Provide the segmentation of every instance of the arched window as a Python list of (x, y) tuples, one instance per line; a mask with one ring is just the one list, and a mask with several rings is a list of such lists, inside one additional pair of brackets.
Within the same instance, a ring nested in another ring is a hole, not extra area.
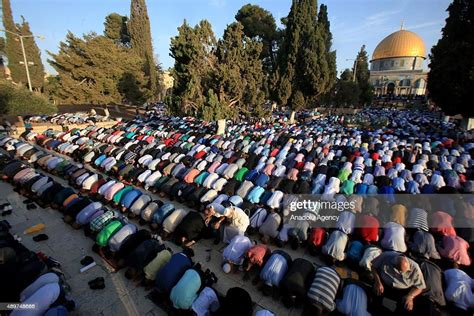
[(415, 88), (420, 89), (421, 87), (421, 89), (425, 88), (426, 82), (423, 78), (421, 78), (415, 81)]
[(394, 94), (395, 90), (395, 84), (392, 82), (388, 84), (387, 87), (387, 94), (391, 95)]

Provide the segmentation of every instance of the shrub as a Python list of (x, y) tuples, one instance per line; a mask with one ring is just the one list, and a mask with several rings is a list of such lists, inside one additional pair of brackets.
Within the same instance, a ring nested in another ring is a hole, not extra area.
[(49, 102), (44, 96), (31, 92), (23, 87), (16, 87), (7, 82), (0, 82), (0, 114), (13, 115), (26, 115), (47, 114), (51, 114), (57, 112), (57, 107)]

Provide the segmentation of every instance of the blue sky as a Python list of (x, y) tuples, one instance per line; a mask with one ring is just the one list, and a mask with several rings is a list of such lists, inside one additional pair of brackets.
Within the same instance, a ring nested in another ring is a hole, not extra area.
[[(428, 52), (441, 36), (441, 29), (447, 16), (446, 9), (451, 1), (447, 0), (326, 0), (320, 2), (327, 4), (333, 37), (333, 48), (337, 50), (337, 64), (339, 72), (353, 63), (347, 60), (355, 57), (362, 44), (366, 44), (370, 57), (376, 46), (384, 37), (400, 28), (401, 21), (404, 20), (405, 29), (411, 30), (419, 34), (424, 39)], [(45, 40), (36, 41), (42, 51), (42, 57), (49, 72), (53, 69), (45, 62), (48, 57), (46, 50), (56, 52), (60, 41), (64, 40), (68, 29), (77, 35), (93, 31), (99, 33), (103, 32), (103, 24), (105, 16), (113, 12), (129, 15), (130, 0), (11, 0), (12, 8), (15, 20), (20, 22), (20, 15), (24, 16), (30, 24), (32, 31), (36, 34), (45, 35)], [(147, 0), (155, 54), (164, 68), (172, 67), (174, 62), (169, 55), (170, 38), (177, 34), (177, 27), (186, 19), (193, 25), (205, 18), (210, 21), (217, 36), (221, 36), (226, 25), (234, 21), (234, 17), (239, 8), (246, 3), (258, 4), (272, 13), (277, 21), (288, 14), (292, 0)]]

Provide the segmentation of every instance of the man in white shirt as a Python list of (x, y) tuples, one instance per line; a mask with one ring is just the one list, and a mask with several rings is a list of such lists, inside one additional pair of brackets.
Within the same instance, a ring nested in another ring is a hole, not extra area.
[(236, 235), (244, 235), (245, 232), (250, 224), (250, 220), (247, 214), (240, 208), (235, 206), (232, 206), (225, 209), (224, 214), (226, 218), (226, 226), (224, 227), (222, 240), (226, 243), (230, 242), (231, 239)]

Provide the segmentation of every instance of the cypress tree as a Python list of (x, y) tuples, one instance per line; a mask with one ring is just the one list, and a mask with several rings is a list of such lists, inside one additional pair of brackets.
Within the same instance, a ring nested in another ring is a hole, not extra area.
[(0, 56), (3, 56), (5, 53), (6, 43), (5, 38), (1, 37), (0, 38)]
[(261, 117), (267, 113), (263, 110), (264, 95), (263, 87), (264, 79), (264, 74), (260, 57), (262, 46), (258, 41), (245, 36), (242, 25), (238, 23), (231, 23), (226, 29), (222, 39), (217, 42), (209, 22), (203, 20), (193, 28), (185, 22), (178, 29), (178, 35), (171, 40), (170, 54), (175, 60), (173, 71), (174, 83), (171, 109), (177, 114), (194, 115), (209, 121), (234, 118), (239, 114)]
[[(13, 81), (27, 86), (27, 77), (25, 67), (25, 65), (19, 63), (24, 61), (20, 39), (16, 36), (7, 32), (6, 35), (6, 53), (8, 60), (8, 66), (10, 70)], [(44, 81), (44, 70), (39, 50), (35, 42), (34, 38), (24, 38), (24, 45), (28, 63), (29, 62), (33, 62), (34, 66), (29, 66), (29, 70), (33, 88), (38, 89), (42, 88)], [(23, 19), (23, 24), (15, 24), (13, 18), (10, 2), (9, 0), (2, 0), (3, 20), (3, 24), (6, 30), (22, 35), (32, 35), (28, 23)]]
[(125, 45), (123, 46), (130, 47), (130, 37), (127, 26), (128, 18), (127, 16), (123, 16), (119, 14), (115, 13), (110, 13), (106, 18), (104, 24), (104, 35), (118, 44)]
[[(318, 25), (317, 16), (317, 4), (315, 0), (293, 0), (290, 12), (286, 20), (286, 29), (283, 37), (283, 41), (278, 56), (278, 75), (275, 77), (277, 81), (275, 95), (276, 99), (283, 105), (288, 105), (295, 111), (313, 104), (318, 100), (320, 96), (329, 91), (333, 83), (331, 71), (331, 67), (328, 62), (328, 52), (325, 41), (330, 41), (330, 34), (324, 30), (324, 27), (329, 27), (328, 22), (322, 25)], [(300, 93), (303, 95), (304, 103), (302, 100)]]
[[(193, 28), (189, 26), (185, 20), (178, 30), (178, 35), (171, 39), (170, 56), (174, 58), (175, 62), (174, 67), (172, 72), (174, 80), (173, 93), (171, 105), (172, 111), (177, 114), (186, 115), (199, 115), (201, 108), (205, 102), (213, 75), (217, 69), (215, 53), (215, 47), (217, 42), (209, 22), (204, 20)], [(215, 101), (212, 105), (215, 106)]]
[[(15, 82), (21, 82), (26, 83), (26, 76), (23, 65), (20, 65), (20, 61), (23, 61), (21, 48), (19, 40), (16, 36), (8, 32), (5, 33), (6, 41), (6, 46), (5, 51), (8, 61), (8, 65), (12, 77)], [(19, 33), (14, 22), (10, 2), (10, 0), (2, 0), (3, 25), (6, 30), (14, 32)]]
[(461, 114), (465, 117), (474, 117), (474, 110), (472, 106), (472, 92), (474, 89), (474, 2), (470, 0), (454, 0), (449, 6), (447, 10), (449, 14), (442, 32), (442, 37), (435, 46), (431, 50), (427, 88), (431, 99), (449, 115)]
[(321, 3), (320, 8), (318, 15), (318, 27), (321, 31), (322, 36), (325, 44), (325, 51), (328, 67), (328, 86), (323, 89), (328, 91), (332, 88), (335, 83), (337, 78), (336, 55), (336, 51), (331, 51), (332, 45), (332, 34), (330, 30), (330, 22), (328, 16), (327, 6)]
[(218, 42), (216, 54), (219, 65), (218, 70), (215, 90), (217, 94), (222, 107), (226, 109), (227, 117), (235, 117), (239, 112), (250, 117), (255, 107), (260, 107), (264, 100), (264, 96), (262, 86), (264, 77), (261, 62), (259, 58), (262, 48), (261, 44), (244, 35), (243, 31), (243, 27), (241, 23), (233, 23), (228, 26), (224, 32), (223, 38)]
[(336, 84), (333, 89), (332, 98), (333, 101), (336, 106), (344, 106), (353, 105), (357, 103), (359, 99), (361, 92), (358, 83), (353, 81), (353, 72), (349, 69), (345, 69), (341, 74), (339, 79), (338, 79)]
[(373, 95), (373, 91), (372, 87), (369, 82), (370, 75), (367, 51), (365, 49), (365, 45), (363, 45), (357, 55), (356, 60), (357, 65), (356, 74), (356, 81), (359, 88), (360, 93), (359, 98), (359, 103), (362, 105), (366, 105), (371, 103)]
[(292, 93), (293, 87), (293, 82), (295, 74), (295, 66), (297, 58), (298, 48), (301, 43), (299, 42), (300, 30), (300, 26), (296, 25), (299, 19), (299, 0), (293, 0), (289, 15), (286, 19), (286, 28), (284, 32), (283, 39), (277, 57), (277, 71), (275, 75), (276, 84), (274, 94), (275, 99), (282, 105), (286, 105)]
[(130, 20), (128, 23), (128, 31), (130, 35), (131, 46), (144, 61), (143, 69), (146, 75), (149, 79), (148, 87), (155, 96), (158, 92), (159, 88), (159, 80), (157, 64), (154, 58), (153, 51), (150, 24), (145, 0), (131, 0), (131, 11)]
[[(24, 43), (25, 50), (27, 57), (28, 63), (34, 63), (31, 65), (29, 65), (29, 70), (32, 87), (36, 89), (41, 89), (44, 84), (44, 67), (40, 55), (40, 51), (33, 37), (27, 37), (23, 39)], [(20, 28), (20, 33), (23, 35), (32, 35), (28, 22), (22, 17), (23, 21)]]
[(4, 60), (6, 53), (5, 55), (6, 42), (4, 38), (2, 37), (0, 37), (0, 78), (4, 78), (5, 75), (3, 67), (4, 65)]

